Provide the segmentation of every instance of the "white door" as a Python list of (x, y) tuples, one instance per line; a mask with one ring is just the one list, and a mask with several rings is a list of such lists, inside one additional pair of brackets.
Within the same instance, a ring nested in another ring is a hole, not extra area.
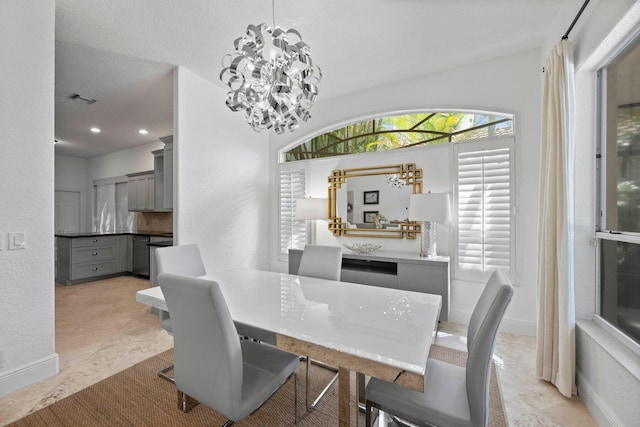
[(72, 191), (55, 191), (55, 233), (76, 233), (80, 231), (80, 192)]

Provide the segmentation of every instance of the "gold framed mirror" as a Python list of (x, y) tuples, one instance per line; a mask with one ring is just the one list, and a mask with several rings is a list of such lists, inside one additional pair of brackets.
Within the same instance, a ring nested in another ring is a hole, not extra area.
[(335, 236), (415, 239), (421, 231), (419, 222), (408, 221), (408, 213), (410, 194), (422, 193), (422, 170), (412, 163), (394, 165), (334, 170), (328, 178), (328, 197), (329, 231)]

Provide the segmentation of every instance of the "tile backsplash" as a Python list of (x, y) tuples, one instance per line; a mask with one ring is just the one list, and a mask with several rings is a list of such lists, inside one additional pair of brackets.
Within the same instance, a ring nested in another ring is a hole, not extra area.
[(173, 212), (138, 212), (137, 219), (137, 232), (160, 232), (173, 233)]

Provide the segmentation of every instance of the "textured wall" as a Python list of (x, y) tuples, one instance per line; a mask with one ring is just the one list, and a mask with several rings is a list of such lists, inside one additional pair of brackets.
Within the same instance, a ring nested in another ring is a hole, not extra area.
[(239, 266), (268, 268), (269, 186), (269, 155), (267, 134), (256, 133), (245, 123), (243, 113), (232, 113), (225, 105), (226, 92), (184, 68), (179, 68), (176, 89), (177, 110), (175, 115), (174, 156), (175, 183), (174, 240), (181, 244), (196, 243), (200, 245), (208, 271)]
[[(0, 368), (0, 395), (57, 372), (57, 356), (54, 352), (54, 274), (53, 247), (54, 151), (53, 147), (54, 111), (54, 0), (35, 1), (3, 0), (0, 4), (0, 68), (0, 121), (2, 130), (0, 164), (0, 231), (4, 248), (0, 253), (0, 349), (4, 355), (4, 368)], [(26, 232), (26, 250), (7, 250), (7, 232)], [(51, 362), (48, 367), (30, 376), (30, 367), (41, 364), (45, 359)]]
[(74, 157), (55, 155), (55, 188), (74, 189), (81, 189), (86, 190), (87, 160), (83, 158), (76, 158)]

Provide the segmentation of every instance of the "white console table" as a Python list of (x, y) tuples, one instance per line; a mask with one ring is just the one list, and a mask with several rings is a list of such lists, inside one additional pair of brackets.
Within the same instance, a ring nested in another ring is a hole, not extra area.
[[(425, 258), (415, 254), (405, 253), (379, 252), (369, 255), (365, 255), (343, 252), (342, 258), (341, 281), (413, 291), (442, 295), (442, 305), (439, 321), (448, 321), (450, 292), (449, 263), (449, 257), (441, 256), (434, 258)], [(288, 260), (288, 274), (297, 274), (303, 250), (290, 249)]]

